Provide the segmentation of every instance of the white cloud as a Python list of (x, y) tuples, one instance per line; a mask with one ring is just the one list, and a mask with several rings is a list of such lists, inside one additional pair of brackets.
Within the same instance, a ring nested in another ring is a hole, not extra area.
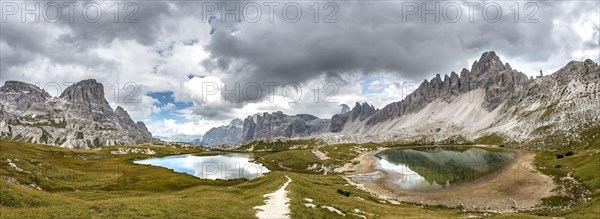
[[(396, 8), (381, 3), (368, 7), (372, 3), (348, 2), (341, 5), (340, 24), (299, 24), (279, 23), (272, 24), (263, 19), (257, 24), (242, 22), (235, 36), (240, 39), (236, 45), (224, 44), (223, 50), (235, 49), (231, 54), (247, 57), (275, 73), (263, 77), (297, 78), (303, 94), (297, 102), (286, 101), (279, 86), (273, 99), (263, 99), (257, 102), (222, 102), (220, 90), (207, 95), (203, 94), (203, 85), (229, 83), (233, 81), (268, 81), (273, 78), (253, 78), (252, 69), (236, 68), (245, 65), (245, 60), (230, 59), (230, 69), (207, 69), (201, 64), (211, 55), (206, 48), (214, 39), (208, 34), (211, 26), (201, 21), (198, 5), (193, 2), (144, 3), (140, 11), (140, 24), (88, 23), (21, 23), (19, 16), (12, 16), (11, 21), (4, 23), (0, 41), (2, 64), (0, 80), (19, 80), (38, 84), (53, 95), (58, 95), (72, 82), (93, 78), (104, 84), (106, 97), (113, 108), (121, 104), (134, 119), (144, 121), (155, 135), (201, 134), (212, 127), (227, 124), (231, 118), (242, 118), (258, 112), (270, 112), (280, 110), (288, 114), (310, 113), (323, 118), (328, 118), (339, 111), (339, 104), (347, 104), (351, 107), (357, 102), (367, 102), (380, 109), (388, 103), (400, 100), (417, 87), (421, 81), (412, 84), (404, 79), (402, 75), (416, 75), (423, 79), (430, 79), (435, 73), (446, 74), (469, 67), (482, 51), (496, 50), (503, 61), (510, 63), (512, 67), (530, 75), (537, 75), (541, 69), (546, 75), (565, 65), (569, 60), (590, 58), (600, 61), (598, 51), (600, 23), (597, 10), (588, 10), (600, 3), (574, 2), (540, 3), (539, 24), (515, 24), (511, 20), (494, 24), (486, 23), (447, 26), (426, 24), (400, 24)], [(349, 66), (360, 62), (378, 67), (384, 63), (391, 64), (401, 61), (395, 59), (398, 54), (406, 54), (405, 65), (426, 66), (453, 66), (445, 72), (429, 72), (418, 74), (411, 72), (386, 72), (377, 74), (377, 79), (368, 84), (361, 85), (361, 74), (349, 70), (329, 69), (330, 66), (350, 60)], [(172, 102), (161, 108), (157, 106), (158, 100), (148, 96), (148, 92), (172, 91), (176, 102), (193, 102), (193, 107), (178, 110)], [(311, 64), (326, 68), (296, 73), (310, 75), (308, 80), (288, 73)], [(441, 65), (442, 60), (429, 60), (436, 54), (461, 60)], [(173, 119), (152, 120), (155, 114), (172, 114)], [(436, 29), (447, 30), (449, 34), (439, 35), (423, 32)], [(324, 87), (329, 82), (334, 82), (338, 89), (333, 93)], [(354, 50), (335, 45), (367, 45)], [(286, 68), (268, 68), (271, 62)], [(188, 74), (207, 76), (187, 79)], [(304, 34), (297, 32), (308, 29), (317, 31)], [(304, 56), (294, 53), (306, 49)], [(324, 55), (328, 61), (317, 58), (319, 54)], [(143, 86), (133, 90), (131, 84)], [(326, 96), (335, 101), (324, 102)], [(327, 77), (322, 74), (333, 74), (337, 77)], [(376, 44), (380, 49), (370, 50)], [(512, 14), (505, 14), (509, 20)], [(308, 38), (311, 43), (302, 42)]]
[(189, 135), (202, 135), (211, 128), (217, 126), (224, 125), (224, 123), (215, 121), (208, 120), (204, 120), (188, 122), (178, 122), (172, 119), (165, 119), (158, 121), (152, 121), (146, 124), (148, 129), (152, 131), (153, 135), (158, 136), (172, 136), (180, 134)]

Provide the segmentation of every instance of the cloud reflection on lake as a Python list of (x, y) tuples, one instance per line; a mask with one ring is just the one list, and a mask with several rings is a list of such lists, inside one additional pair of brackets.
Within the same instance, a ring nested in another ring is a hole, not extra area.
[(252, 179), (264, 175), (270, 171), (260, 163), (253, 161), (252, 155), (231, 153), (233, 154), (207, 156), (179, 155), (133, 161), (137, 164), (144, 164), (163, 167), (182, 173), (186, 173), (202, 179), (224, 179), (224, 180), (241, 178)]

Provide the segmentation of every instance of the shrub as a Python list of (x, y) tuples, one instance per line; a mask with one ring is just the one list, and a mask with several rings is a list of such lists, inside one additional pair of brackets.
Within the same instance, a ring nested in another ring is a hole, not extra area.
[(474, 143), (478, 144), (495, 145), (499, 145), (503, 142), (505, 137), (503, 135), (496, 133), (489, 133), (479, 137), (474, 140)]
[(337, 189), (337, 191), (338, 193), (343, 195), (347, 197), (349, 197), (351, 193), (350, 191), (346, 191), (341, 189)]
[(573, 151), (569, 151), (567, 152), (566, 152), (565, 156), (570, 156), (574, 155), (574, 152)]

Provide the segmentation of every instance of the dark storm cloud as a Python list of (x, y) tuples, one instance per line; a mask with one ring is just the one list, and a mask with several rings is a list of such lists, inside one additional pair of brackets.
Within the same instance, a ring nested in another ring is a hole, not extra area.
[[(77, 16), (74, 23), (64, 19), (57, 23), (21, 23), (19, 17), (2, 25), (2, 67), (0, 71), (3, 81), (5, 76), (24, 75), (15, 78), (27, 79), (28, 73), (21, 71), (20, 66), (46, 58), (52, 64), (70, 64), (94, 70), (99, 68), (108, 72), (113, 71), (118, 63), (98, 57), (93, 51), (99, 48), (108, 47), (115, 39), (135, 41), (151, 50), (159, 51), (162, 59), (168, 58), (173, 47), (162, 50), (165, 45), (173, 45), (170, 36), (178, 34), (177, 29), (186, 24), (193, 23), (197, 26), (182, 27), (187, 29), (205, 28), (206, 32), (186, 42), (197, 42), (204, 45), (209, 57), (201, 62), (208, 72), (181, 72), (181, 81), (168, 82), (174, 84), (165, 89), (175, 89), (185, 82), (189, 74), (208, 75), (214, 74), (226, 83), (237, 82), (243, 83), (258, 82), (302, 83), (323, 75), (338, 83), (349, 83), (340, 76), (350, 73), (372, 74), (385, 73), (397, 74), (398, 78), (419, 82), (437, 73), (446, 74), (467, 66), (484, 51), (494, 50), (501, 56), (531, 62), (547, 62), (553, 57), (561, 57), (558, 65), (563, 65), (571, 59), (573, 51), (598, 48), (599, 27), (595, 25), (592, 39), (583, 42), (571, 27), (583, 18), (598, 19), (598, 1), (551, 1), (535, 2), (539, 9), (535, 17), (538, 23), (523, 23), (528, 11), (521, 11), (520, 21), (515, 23), (509, 7), (519, 2), (522, 9), (524, 1), (500, 1), (503, 17), (496, 23), (486, 22), (481, 16), (481, 6), (476, 8), (474, 22), (470, 24), (466, 6), (462, 8), (462, 17), (455, 24), (444, 20), (435, 23), (430, 16), (424, 24), (419, 13), (403, 21), (402, 1), (336, 2), (339, 10), (333, 18), (338, 20), (334, 23), (324, 23), (325, 16), (331, 11), (324, 8), (324, 2), (320, 1), (319, 22), (313, 22), (313, 12), (310, 8), (315, 2), (299, 2), (303, 11), (302, 19), (296, 23), (286, 22), (282, 16), (283, 1), (275, 10), (275, 22), (269, 23), (266, 6), (259, 22), (251, 23), (243, 19), (239, 23), (235, 21), (233, 31), (230, 25), (213, 25), (214, 31), (211, 36), (211, 27), (208, 22), (203, 22), (202, 1), (155, 1), (149, 2), (137, 1), (139, 8), (134, 18), (139, 21), (134, 23), (114, 22), (112, 14), (107, 13), (97, 23), (90, 23)], [(215, 117), (231, 113), (232, 108), (242, 108), (250, 99), (243, 96), (242, 101), (229, 105), (202, 106), (195, 113)], [(442, 5), (452, 3), (463, 5), (462, 1), (439, 1)], [(179, 96), (186, 96), (185, 91), (173, 91)], [(161, 74), (156, 68), (147, 74)], [(121, 22), (126, 15), (125, 10), (120, 17)], [(125, 75), (131, 72), (117, 72)]]
[[(323, 74), (332, 76), (349, 72), (373, 73), (384, 72), (395, 72), (404, 78), (419, 81), (435, 73), (449, 73), (457, 63), (465, 63), (469, 58), (473, 58), (486, 51), (493, 50), (505, 57), (516, 57), (531, 61), (545, 61), (551, 56), (563, 51), (573, 51), (582, 47), (577, 35), (558, 35), (563, 38), (553, 37), (557, 32), (568, 31), (570, 27), (556, 27), (554, 23), (558, 18), (566, 25), (575, 23), (583, 16), (597, 16), (597, 2), (549, 2), (537, 3), (538, 11), (533, 18), (539, 21), (535, 23), (523, 23), (528, 11), (522, 11), (518, 23), (513, 22), (513, 13), (509, 8), (515, 2), (499, 2), (503, 11), (502, 19), (494, 23), (483, 20), (480, 6), (475, 10), (473, 23), (469, 22), (467, 8), (463, 6), (463, 15), (459, 22), (451, 23), (444, 20), (434, 22), (431, 16), (427, 22), (423, 23), (418, 15), (409, 18), (407, 22), (402, 21), (402, 2), (338, 2), (340, 12), (335, 16), (340, 22), (332, 24), (313, 22), (312, 14), (307, 13), (299, 23), (284, 22), (280, 16), (275, 23), (241, 24), (239, 33), (233, 34), (223, 31), (215, 33), (206, 48), (211, 58), (203, 63), (210, 69), (220, 69), (231, 74), (236, 80), (257, 81), (270, 80), (289, 82), (301, 82)], [(303, 8), (307, 9), (311, 5), (303, 4)], [(442, 6), (448, 2), (441, 2)], [(479, 2), (483, 5), (487, 2)]]
[[(44, 16), (43, 8), (48, 2), (37, 2), (31, 1), (25, 3), (29, 9), (34, 8), (34, 3), (40, 3), (40, 12), (35, 14), (40, 15), (40, 22), (36, 22), (33, 16), (26, 17), (28, 22), (22, 23), (20, 13), (13, 15), (6, 15), (7, 22), (2, 24), (2, 32), (0, 39), (16, 52), (10, 54), (2, 53), (2, 72), (6, 72), (11, 67), (21, 65), (42, 58), (46, 58), (57, 64), (75, 64), (93, 68), (102, 65), (111, 65), (94, 55), (88, 54), (89, 50), (108, 45), (115, 39), (128, 40), (134, 40), (144, 45), (150, 46), (154, 44), (162, 33), (161, 16), (171, 16), (167, 2), (136, 2), (129, 8), (123, 2), (119, 6), (118, 20), (115, 22), (114, 11), (110, 8), (115, 3), (103, 2), (93, 2), (89, 14), (93, 18), (95, 8), (100, 8), (102, 14), (97, 21), (91, 22), (83, 18), (83, 8), (87, 3), (79, 2), (71, 9), (60, 2), (50, 2), (62, 6), (62, 15), (57, 22), (48, 22), (53, 16)], [(20, 10), (23, 6), (20, 2), (16, 2)], [(126, 18), (134, 11), (133, 17)]]

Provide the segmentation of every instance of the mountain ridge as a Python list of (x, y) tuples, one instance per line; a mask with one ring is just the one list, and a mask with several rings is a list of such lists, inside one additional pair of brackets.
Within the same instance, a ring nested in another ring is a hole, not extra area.
[[(290, 129), (290, 123), (269, 123), (258, 128), (256, 120), (270, 114), (256, 114), (243, 120), (244, 138), (240, 143), (249, 141), (274, 137), (299, 138), (319, 138), (330, 143), (355, 143), (376, 142), (409, 139), (428, 139), (434, 142), (443, 142), (449, 139), (464, 141), (492, 133), (497, 133), (510, 139), (521, 141), (531, 140), (539, 136), (539, 129), (543, 129), (547, 132), (575, 132), (584, 128), (585, 124), (600, 122), (600, 69), (596, 63), (588, 59), (584, 61), (571, 61), (553, 74), (532, 78), (515, 69), (508, 63), (503, 63), (493, 50), (482, 54), (480, 58), (472, 63), (471, 70), (463, 68), (459, 74), (453, 71), (448, 75), (437, 74), (433, 79), (423, 81), (416, 90), (403, 99), (389, 104), (380, 109), (376, 109), (366, 103), (357, 103), (352, 110), (332, 116), (327, 128), (298, 135), (283, 134), (275, 135), (255, 135), (256, 132), (270, 133), (274, 129)], [(273, 114), (284, 114), (278, 111)]]
[(45, 91), (34, 85), (25, 82), (13, 81), (7, 81), (0, 89), (0, 105), (1, 109), (0, 132), (0, 138), (23, 141), (73, 148), (92, 148), (111, 145), (132, 145), (155, 141), (143, 122), (134, 122), (126, 111), (120, 106), (113, 110), (104, 97), (104, 87), (94, 79), (88, 79), (76, 83), (68, 87), (58, 97), (52, 97)]

